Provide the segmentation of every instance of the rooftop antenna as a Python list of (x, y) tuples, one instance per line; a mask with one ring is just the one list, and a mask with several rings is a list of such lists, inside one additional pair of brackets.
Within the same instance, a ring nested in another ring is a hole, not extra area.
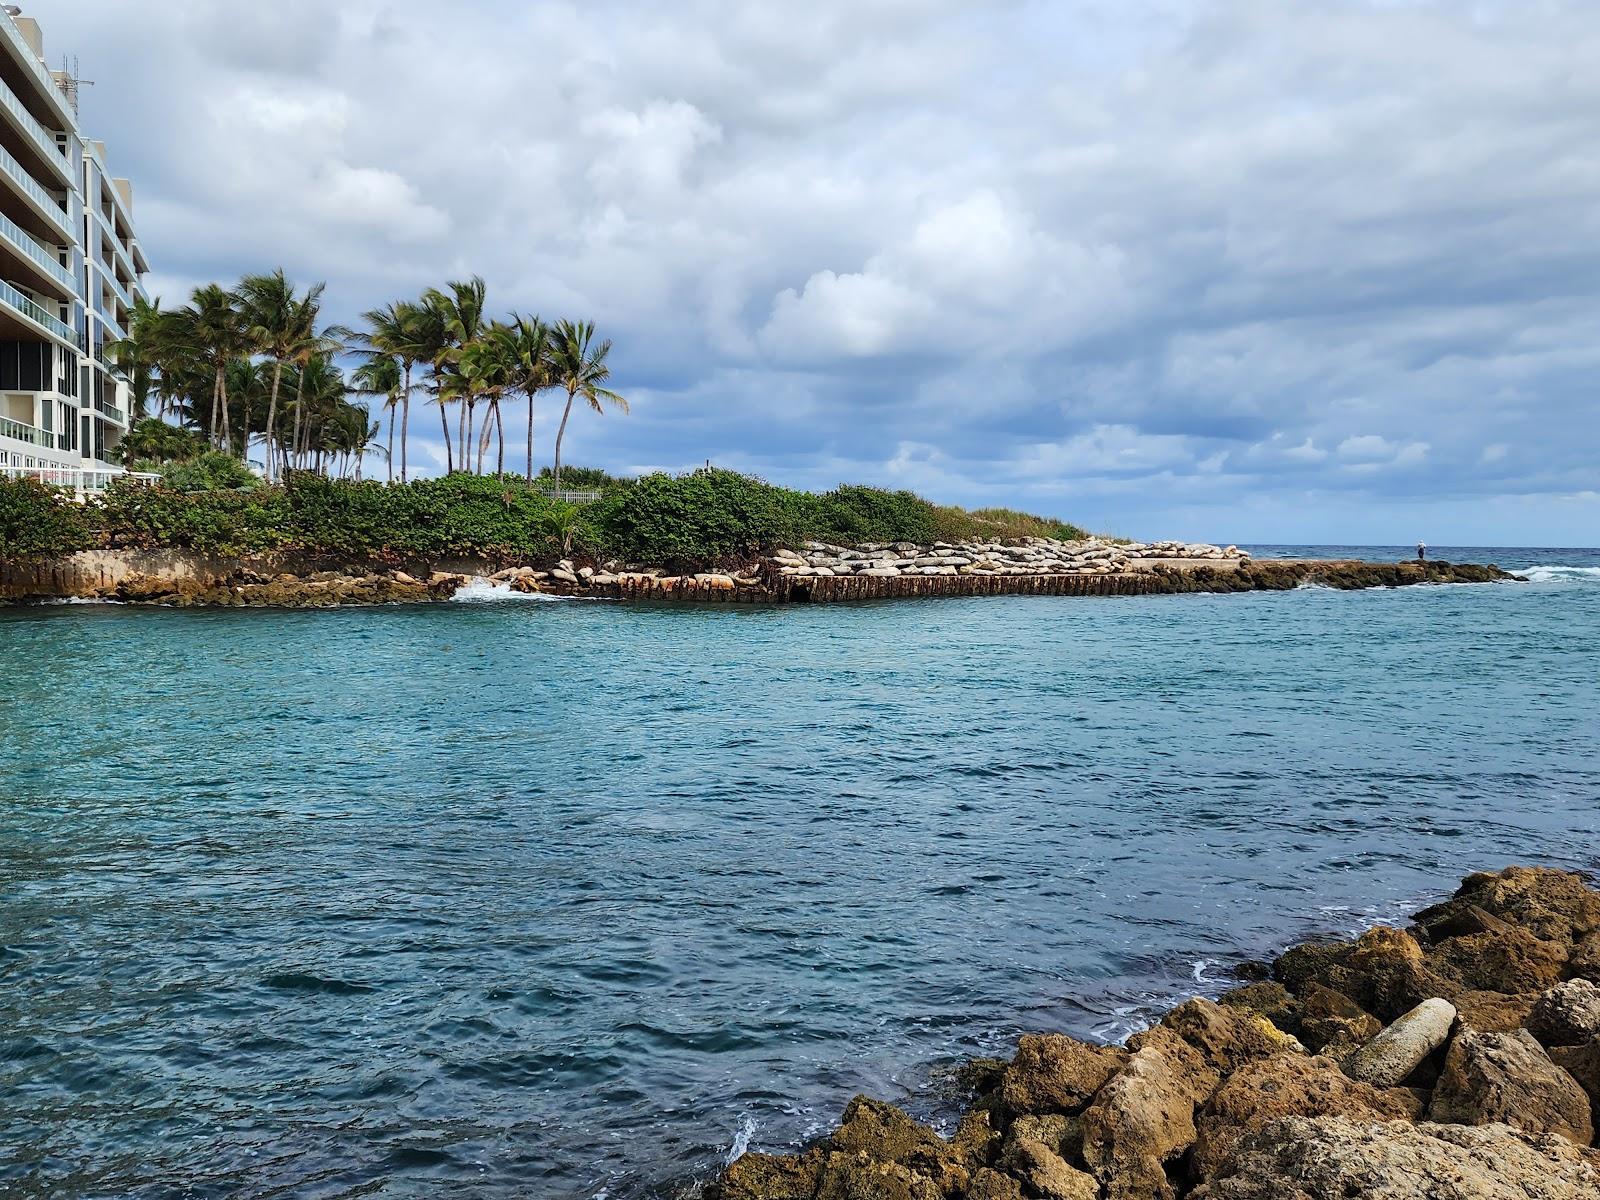
[(79, 62), (77, 56), (73, 55), (69, 58), (64, 55), (60, 85), (75, 116), (79, 116), (80, 88), (94, 86), (94, 81), (82, 79), (79, 73)]

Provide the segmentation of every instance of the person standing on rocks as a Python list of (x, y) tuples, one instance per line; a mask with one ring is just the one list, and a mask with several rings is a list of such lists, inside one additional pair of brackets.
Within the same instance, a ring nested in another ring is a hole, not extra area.
[(1417, 544), (1417, 558), (1419, 562), (1426, 560), (1426, 554), (1427, 548), (1425, 543), (1419, 540)]

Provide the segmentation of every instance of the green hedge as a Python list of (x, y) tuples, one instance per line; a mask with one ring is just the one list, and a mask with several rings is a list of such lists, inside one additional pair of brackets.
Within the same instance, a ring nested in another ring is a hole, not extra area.
[(401, 485), (326, 479), (294, 473), (284, 485), (191, 491), (119, 480), (100, 500), (81, 505), (36, 482), (0, 480), (0, 556), (61, 552), (97, 545), (136, 548), (174, 547), (227, 555), (289, 549), (395, 558), (467, 555), (506, 558), (535, 558), (574, 551), (677, 568), (740, 560), (764, 549), (814, 540), (837, 542), (913, 542), (1030, 535), (1081, 536), (1073, 526), (999, 509), (976, 513), (934, 505), (910, 492), (848, 486), (820, 495), (782, 488), (730, 471), (710, 469), (679, 476), (656, 474), (632, 481), (608, 481), (600, 501), (580, 507), (559, 502), (521, 481), (458, 474)]

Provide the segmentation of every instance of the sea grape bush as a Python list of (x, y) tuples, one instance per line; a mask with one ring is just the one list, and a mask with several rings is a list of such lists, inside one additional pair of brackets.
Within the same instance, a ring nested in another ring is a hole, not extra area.
[(729, 470), (706, 469), (679, 476), (652, 474), (636, 480), (597, 479), (602, 496), (590, 504), (560, 502), (520, 479), (458, 474), (401, 484), (329, 479), (310, 473), (293, 473), (281, 485), (229, 486), (184, 490), (196, 480), (118, 481), (100, 498), (78, 504), (65, 493), (30, 480), (0, 480), (0, 557), (56, 553), (89, 547), (181, 548), (227, 556), (290, 549), (395, 559), (458, 555), (516, 559), (574, 552), (675, 568), (736, 561), (767, 549), (814, 540), (830, 542), (926, 542), (982, 537), (1083, 536), (1075, 526), (1005, 510), (968, 511), (934, 505), (912, 493), (849, 485), (821, 495), (779, 487)]

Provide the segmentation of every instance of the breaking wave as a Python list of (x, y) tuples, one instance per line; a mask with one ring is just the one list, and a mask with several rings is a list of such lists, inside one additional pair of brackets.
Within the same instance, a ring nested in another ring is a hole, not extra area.
[(483, 577), (476, 577), (456, 591), (451, 600), (461, 603), (481, 603), (488, 602), (521, 601), (540, 603), (560, 603), (570, 598), (534, 593), (526, 593), (515, 591), (505, 584), (496, 584)]

